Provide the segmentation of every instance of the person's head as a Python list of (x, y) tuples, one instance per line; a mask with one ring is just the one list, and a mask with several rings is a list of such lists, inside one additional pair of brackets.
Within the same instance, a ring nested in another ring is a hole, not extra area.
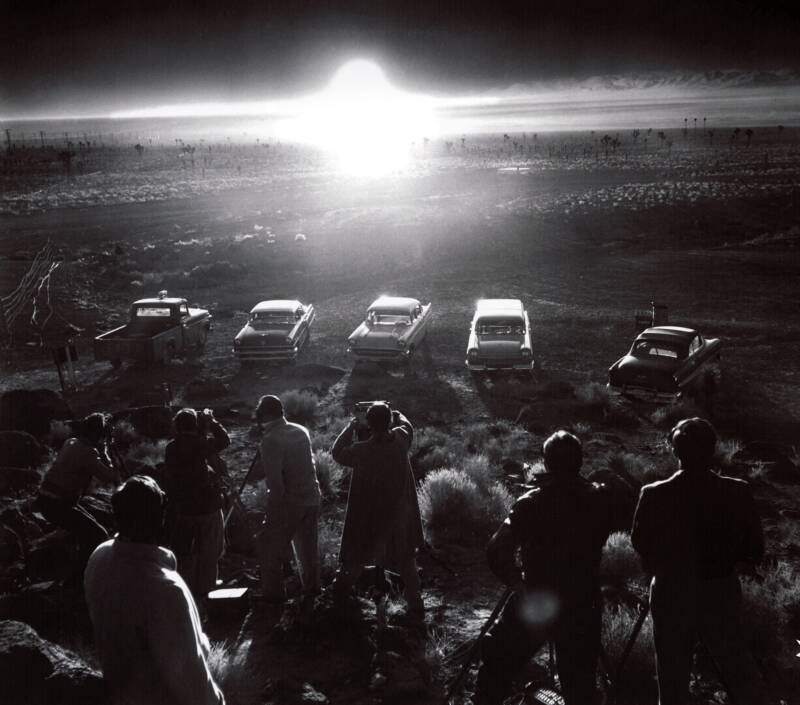
[(87, 440), (94, 445), (98, 444), (104, 438), (106, 430), (106, 418), (104, 414), (100, 413), (92, 413), (84, 418), (80, 423), (80, 434)]
[(370, 406), (366, 413), (366, 419), (367, 425), (371, 433), (378, 435), (387, 433), (391, 423), (392, 414), (389, 405), (383, 402), (377, 402)]
[(176, 433), (192, 433), (198, 431), (198, 421), (197, 412), (191, 408), (183, 408), (174, 415), (173, 422)]
[(707, 467), (712, 459), (716, 449), (717, 436), (714, 428), (707, 420), (697, 417), (680, 420), (671, 430), (668, 437), (673, 452), (680, 462), (681, 466), (689, 469)]
[(265, 395), (260, 398), (255, 411), (255, 418), (258, 423), (268, 423), (276, 420), (284, 416), (284, 409), (280, 398), (274, 395)]
[(164, 494), (154, 479), (143, 475), (135, 475), (123, 483), (112, 495), (111, 502), (120, 537), (139, 543), (158, 543), (162, 527)]
[(575, 476), (579, 473), (582, 463), (582, 448), (580, 440), (574, 435), (564, 430), (558, 430), (544, 441), (542, 448), (545, 467), (548, 472), (561, 476)]

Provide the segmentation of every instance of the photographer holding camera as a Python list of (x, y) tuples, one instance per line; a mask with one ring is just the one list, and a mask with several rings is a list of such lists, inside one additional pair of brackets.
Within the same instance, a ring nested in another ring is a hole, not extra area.
[[(346, 599), (365, 566), (373, 565), (396, 570), (404, 581), (409, 617), (422, 620), (424, 611), (416, 562), (416, 550), (425, 544), (414, 479), (408, 455), (413, 437), (413, 427), (407, 418), (384, 402), (373, 402), (366, 411), (363, 423), (356, 415), (334, 442), (331, 452), (336, 462), (353, 469), (339, 556), (341, 565), (333, 584), (333, 593), (339, 601)], [(364, 441), (358, 438), (367, 432)]]
[(107, 530), (79, 502), (94, 477), (113, 485), (119, 484), (120, 478), (109, 457), (106, 447), (106, 417), (100, 413), (92, 413), (75, 425), (76, 435), (66, 440), (53, 463), (44, 476), (34, 508), (44, 516), (47, 521), (77, 536), (79, 543), (78, 563), (72, 580), (81, 585), (84, 569), (91, 553), (98, 545), (109, 538)]
[(200, 415), (193, 409), (185, 407), (174, 416), (175, 437), (166, 446), (164, 469), (164, 486), (167, 496), (167, 543), (176, 555), (179, 572), (191, 590), (201, 609), (209, 591), (215, 588), (217, 576), (217, 562), (224, 551), (224, 530), (222, 481), (208, 463), (215, 455), (229, 446), (230, 440), (226, 430), (214, 417), (211, 409), (204, 409)]

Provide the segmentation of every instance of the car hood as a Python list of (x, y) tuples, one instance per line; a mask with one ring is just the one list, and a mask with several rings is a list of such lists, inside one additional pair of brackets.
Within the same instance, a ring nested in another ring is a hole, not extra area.
[(644, 359), (635, 357), (631, 355), (626, 355), (615, 363), (609, 370), (609, 382), (614, 386), (621, 386), (626, 385), (652, 388), (661, 391), (673, 391), (676, 387), (674, 375), (681, 366), (683, 361), (670, 358), (662, 358)]

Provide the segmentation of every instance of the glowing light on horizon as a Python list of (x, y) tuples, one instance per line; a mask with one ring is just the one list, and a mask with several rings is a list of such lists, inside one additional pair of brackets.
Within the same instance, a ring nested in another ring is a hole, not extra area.
[(323, 92), (306, 100), (298, 115), (282, 124), (282, 138), (314, 144), (334, 154), (339, 170), (356, 175), (377, 175), (401, 169), (409, 163), (412, 143), (436, 136), (438, 132), (433, 100), (399, 91), (393, 88), (378, 65), (370, 61), (361, 59), (348, 62), (339, 69)]

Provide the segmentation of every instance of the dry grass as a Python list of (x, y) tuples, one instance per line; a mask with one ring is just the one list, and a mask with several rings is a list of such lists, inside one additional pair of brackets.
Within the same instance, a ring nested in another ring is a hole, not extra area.
[(475, 484), (481, 493), (488, 493), (490, 487), (497, 479), (491, 463), (486, 455), (481, 453), (476, 455), (469, 455), (463, 458), (458, 466)]
[[(649, 617), (644, 622), (626, 663), (620, 685), (620, 701), (628, 703), (655, 702), (655, 666), (652, 622)], [(623, 605), (606, 604), (602, 616), (602, 640), (605, 652), (610, 664), (615, 670), (619, 663), (624, 649), (629, 639), (638, 616), (636, 609)]]
[(339, 551), (343, 526), (341, 521), (332, 518), (328, 518), (319, 522), (318, 541), (320, 560), (320, 571), (321, 581), (323, 585), (330, 583), (333, 579), (339, 564)]
[(577, 400), (587, 407), (607, 409), (612, 403), (612, 398), (606, 385), (598, 382), (587, 382), (575, 388), (574, 393)]
[(287, 391), (281, 397), (286, 417), (291, 421), (309, 424), (312, 421), (316, 413), (319, 403), (319, 399), (316, 394), (306, 391)]
[(741, 451), (743, 447), (742, 443), (735, 439), (719, 440), (715, 451), (714, 462), (718, 467), (725, 468), (730, 467), (733, 463), (734, 457)]
[(668, 405), (659, 408), (651, 414), (650, 418), (654, 425), (661, 428), (670, 429), (682, 419), (700, 416), (704, 416), (704, 412), (691, 400), (682, 398)]
[(156, 441), (149, 441), (145, 440), (131, 445), (123, 455), (123, 459), (128, 467), (156, 469), (158, 465), (164, 462), (165, 451), (168, 441), (163, 439)]
[(631, 486), (638, 487), (669, 476), (669, 471), (651, 459), (627, 452), (613, 452), (606, 456), (605, 462), (608, 469), (621, 477)]
[(632, 583), (641, 582), (644, 577), (644, 572), (639, 555), (632, 546), (630, 535), (625, 532), (613, 532), (607, 540), (603, 552), (600, 568), (600, 574), (601, 584), (624, 588)]
[(208, 658), (209, 669), (215, 681), (222, 691), (228, 705), (258, 705), (262, 702), (261, 693), (266, 683), (266, 676), (255, 669), (253, 665), (249, 663), (247, 658), (249, 651), (245, 649), (237, 649), (226, 641), (212, 643)]

